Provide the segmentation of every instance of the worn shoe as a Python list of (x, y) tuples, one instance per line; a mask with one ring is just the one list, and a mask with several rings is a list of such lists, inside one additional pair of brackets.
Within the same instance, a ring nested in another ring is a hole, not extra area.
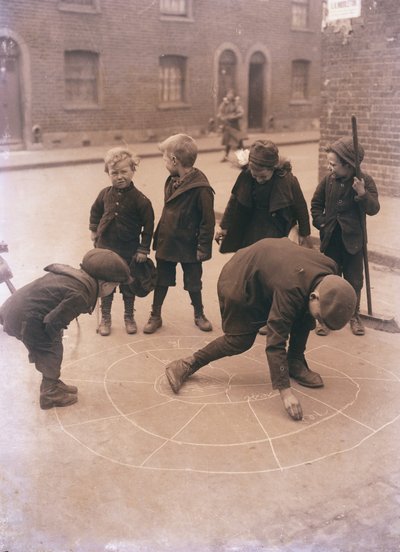
[(109, 336), (111, 332), (111, 319), (108, 319), (102, 318), (98, 329), (98, 333), (102, 336)]
[(205, 332), (212, 331), (212, 325), (208, 319), (206, 318), (204, 314), (198, 314), (200, 315), (195, 315), (194, 321), (196, 325), (197, 326), (198, 326), (200, 330), (205, 331)]
[(262, 335), (266, 335), (267, 333), (267, 325), (265, 325), (261, 327), (258, 331), (259, 334)]
[(185, 359), (181, 359), (174, 361), (167, 365), (165, 372), (170, 385), (174, 393), (178, 393), (179, 390), (183, 384), (192, 373), (192, 367), (190, 362), (193, 357), (189, 357)]
[[(78, 388), (76, 386), (70, 385), (65, 384), (62, 380), (58, 379), (54, 384), (57, 388), (66, 393), (75, 394), (79, 393), (78, 392)], [(40, 388), (40, 392), (42, 393), (46, 391), (46, 387), (48, 389), (53, 386), (49, 386), (42, 382)]]
[(78, 400), (77, 394), (68, 393), (59, 388), (56, 383), (55, 385), (47, 389), (40, 393), (40, 409), (50, 409), (54, 407), (63, 407), (75, 404)]
[(126, 317), (125, 319), (124, 317), (125, 327), (127, 334), (136, 334), (137, 332), (137, 325), (135, 319), (132, 317)]
[(357, 336), (361, 336), (365, 335), (365, 328), (361, 320), (359, 315), (358, 314), (356, 315), (350, 319), (350, 325), (352, 333)]
[(293, 359), (288, 359), (289, 374), (291, 378), (295, 379), (300, 385), (307, 387), (314, 388), (323, 387), (324, 385), (323, 381), (320, 375), (314, 371), (310, 370), (305, 360)]
[(321, 336), (325, 336), (329, 335), (330, 331), (328, 327), (318, 321), (316, 323), (315, 331), (316, 335)]
[(157, 331), (162, 325), (162, 320), (161, 316), (153, 315), (151, 315), (147, 323), (143, 328), (143, 332), (147, 334), (151, 334)]

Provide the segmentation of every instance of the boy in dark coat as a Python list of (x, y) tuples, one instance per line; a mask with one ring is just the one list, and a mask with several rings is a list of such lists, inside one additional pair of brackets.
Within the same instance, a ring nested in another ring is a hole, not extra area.
[[(311, 202), (311, 212), (314, 226), (319, 229), (321, 242), (320, 250), (326, 255), (335, 260), (339, 267), (340, 274), (352, 285), (357, 295), (357, 304), (350, 322), (351, 329), (354, 335), (365, 335), (365, 330), (359, 314), (361, 289), (363, 285), (363, 221), (366, 215), (376, 215), (380, 208), (377, 189), (374, 180), (367, 173), (362, 173), (361, 180), (355, 177), (355, 153), (352, 138), (341, 138), (326, 148), (330, 174), (324, 177), (316, 189)], [(317, 335), (327, 335), (330, 330), (318, 324), (316, 330)], [(359, 157), (360, 163), (364, 157), (364, 149), (359, 145)]]
[[(147, 260), (154, 228), (154, 213), (150, 200), (135, 187), (132, 179), (138, 164), (138, 159), (134, 159), (132, 153), (124, 148), (117, 147), (109, 150), (105, 157), (105, 171), (110, 177), (112, 185), (101, 190), (91, 208), (89, 228), (95, 247), (110, 249), (120, 255), (134, 271), (134, 262), (143, 263)], [(134, 309), (135, 295), (131, 287), (127, 285), (121, 285), (120, 289), (124, 303), (124, 317), (125, 327), (128, 334), (134, 334), (138, 331), (134, 316)], [(107, 336), (111, 334), (111, 310), (114, 292), (102, 299), (101, 304), (102, 317), (99, 328), (100, 335)]]
[(251, 348), (256, 338), (258, 329), (267, 322), (266, 352), (271, 376), (272, 387), (279, 390), (285, 409), (294, 420), (303, 419), (301, 406), (290, 387), (290, 376), (300, 384), (309, 387), (322, 387), (323, 383), (320, 375), (310, 370), (304, 355), (310, 330), (316, 325), (314, 319), (322, 320), (332, 330), (339, 330), (350, 320), (356, 303), (356, 295), (351, 285), (337, 275), (337, 267), (334, 261), (315, 250), (300, 247), (286, 238), (277, 239), (267, 238), (237, 252), (223, 268), (218, 281), (218, 292), (224, 335), (216, 339), (189, 357), (172, 362), (166, 368), (166, 375), (173, 391), (177, 393), (186, 379), (202, 367), (220, 358), (239, 354)]
[(67, 406), (77, 402), (77, 387), (64, 384), (59, 378), (63, 354), (62, 333), (72, 320), (83, 313), (91, 313), (95, 306), (98, 296), (108, 295), (119, 283), (127, 283), (131, 281), (129, 268), (125, 261), (112, 251), (100, 249), (95, 249), (88, 252), (83, 258), (80, 270), (64, 264), (51, 264), (44, 269), (48, 274), (26, 285), (11, 295), (0, 308), (0, 322), (5, 332), (23, 342), (29, 353), (29, 360), (43, 376), (40, 388), (40, 408), (49, 409), (56, 406)]
[(307, 205), (297, 178), (293, 175), (290, 161), (280, 158), (278, 148), (273, 142), (258, 140), (250, 146), (249, 157), (249, 163), (244, 166), (236, 181), (215, 237), (222, 253), (233, 252), (243, 247), (250, 245), (263, 238), (278, 238), (288, 236), (291, 229), (297, 224), (299, 233), (299, 244), (308, 247), (312, 247), (310, 239), (310, 225)]
[(212, 331), (212, 326), (204, 314), (202, 299), (202, 262), (211, 258), (215, 221), (214, 206), (214, 193), (205, 175), (194, 166), (197, 155), (197, 146), (193, 138), (184, 134), (178, 134), (170, 137), (159, 145), (166, 167), (170, 174), (166, 181), (164, 191), (164, 207), (154, 236), (153, 247), (156, 251), (157, 269), (157, 279), (150, 318), (144, 329), (144, 333), (153, 333), (162, 326), (161, 309), (169, 287), (176, 285), (176, 266), (179, 262), (183, 268), (184, 289), (188, 291), (194, 310), (194, 322), (203, 331)]

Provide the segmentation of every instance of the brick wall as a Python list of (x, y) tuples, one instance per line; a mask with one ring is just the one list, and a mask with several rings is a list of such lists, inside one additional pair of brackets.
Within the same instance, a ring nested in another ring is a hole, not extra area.
[[(262, 128), (267, 129), (269, 118), (273, 117), (276, 130), (312, 128), (319, 116), (320, 52), (320, 0), (310, 0), (310, 16), (308, 30), (294, 32), (291, 28), (291, 0), (192, 0), (193, 18), (187, 21), (166, 20), (160, 16), (158, 1), (120, 0), (98, 0), (98, 13), (79, 13), (59, 9), (59, 0), (40, 0), (40, 9), (30, 0), (3, 0), (0, 15), (0, 29), (11, 29), (26, 47), (25, 72), (23, 91), (30, 90), (30, 95), (23, 97), (25, 126), (40, 125), (46, 146), (67, 146), (88, 142), (93, 144), (119, 140), (160, 139), (173, 132), (184, 131), (197, 135), (206, 131), (208, 119), (216, 114), (216, 53), (224, 44), (233, 45), (238, 55), (239, 90), (246, 110), (247, 102), (249, 52), (259, 49), (267, 55), (267, 80)], [(70, 109), (65, 105), (64, 52), (73, 49), (94, 51), (99, 55), (101, 71), (100, 88), (101, 100), (99, 106), (91, 109)], [(162, 109), (159, 104), (159, 57), (164, 54), (188, 56), (187, 105), (178, 108)], [(310, 61), (309, 96), (302, 104), (291, 103), (291, 63), (296, 58)]]
[[(362, 0), (362, 12), (360, 18), (328, 24), (322, 32), (322, 59), (321, 130), (321, 146), (325, 146), (330, 142), (342, 136), (351, 135), (351, 114), (356, 115), (358, 124), (358, 137), (366, 152), (362, 168), (374, 178), (380, 193), (385, 195), (400, 196), (400, 1), (396, 0)], [(320, 159), (320, 177), (326, 173), (326, 156), (321, 150)]]

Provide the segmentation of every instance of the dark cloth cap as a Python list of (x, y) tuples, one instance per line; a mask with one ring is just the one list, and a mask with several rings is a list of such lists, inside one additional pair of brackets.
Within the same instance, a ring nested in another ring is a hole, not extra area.
[(144, 297), (154, 290), (156, 283), (157, 272), (153, 261), (148, 257), (145, 263), (138, 263), (133, 259), (130, 265), (130, 269), (133, 281), (130, 286), (132, 293), (140, 297)]
[(249, 157), (249, 162), (268, 168), (273, 168), (277, 166), (279, 162), (279, 151), (276, 145), (272, 141), (268, 141), (256, 140), (250, 148)]
[(332, 330), (338, 330), (344, 327), (354, 314), (356, 306), (357, 300), (356, 294), (353, 287), (343, 278), (336, 275), (327, 275), (322, 280), (318, 289), (319, 293), (320, 311), (321, 317), (326, 326)]
[(99, 248), (95, 248), (86, 253), (80, 266), (86, 272), (95, 279), (111, 282), (125, 283), (128, 284), (132, 282), (129, 267), (125, 260), (111, 250)]
[[(329, 145), (326, 149), (328, 152), (331, 151), (338, 155), (342, 159), (353, 167), (355, 168), (355, 161), (356, 163), (354, 146), (352, 138), (341, 138)], [(365, 152), (362, 146), (358, 143), (358, 148), (359, 162), (361, 163), (364, 157)]]

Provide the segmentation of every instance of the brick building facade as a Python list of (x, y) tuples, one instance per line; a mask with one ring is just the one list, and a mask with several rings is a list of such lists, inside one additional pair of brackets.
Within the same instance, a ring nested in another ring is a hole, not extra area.
[[(362, 168), (374, 178), (381, 194), (396, 196), (400, 195), (400, 0), (361, 0), (361, 16), (353, 19), (326, 22), (322, 34), (322, 82), (320, 127), (321, 131), (321, 146), (325, 146), (330, 142), (342, 136), (351, 135), (351, 115), (357, 115), (358, 137), (366, 152)], [(320, 177), (326, 174), (326, 157), (321, 148), (320, 163)]]
[(0, 7), (0, 92), (6, 100), (0, 107), (1, 143), (9, 147), (30, 148), (41, 142), (48, 148), (161, 139), (172, 132), (184, 131), (196, 135), (206, 132), (209, 119), (215, 115), (218, 104), (230, 86), (240, 95), (245, 112), (243, 127), (258, 130), (312, 129), (318, 122), (320, 110), (320, 62), (321, 0), (147, 0), (2, 0)]

